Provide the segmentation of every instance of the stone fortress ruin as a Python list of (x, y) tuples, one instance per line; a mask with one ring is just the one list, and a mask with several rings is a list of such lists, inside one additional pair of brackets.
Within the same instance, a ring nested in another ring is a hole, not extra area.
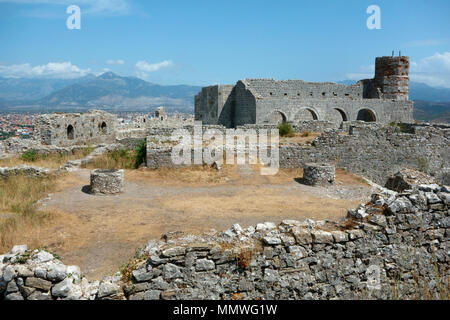
[[(120, 275), (108, 276), (99, 281), (88, 281), (77, 266), (67, 266), (45, 250), (30, 250), (25, 246), (16, 246), (9, 252), (0, 256), (0, 300), (65, 300), (126, 299), (133, 300), (176, 299), (395, 299), (391, 284), (398, 285), (401, 272), (401, 298), (412, 299), (416, 297), (414, 278), (418, 273), (426, 284), (430, 283), (429, 293), (419, 293), (420, 298), (440, 298), (441, 290), (436, 274), (438, 268), (443, 282), (448, 284), (449, 271), (448, 264), (450, 186), (450, 124), (414, 123), (412, 116), (413, 102), (408, 100), (408, 56), (376, 58), (375, 79), (362, 80), (351, 87), (334, 83), (310, 83), (297, 80), (278, 81), (259, 79), (238, 81), (237, 85), (205, 87), (195, 98), (195, 120), (203, 121), (202, 132), (212, 129), (224, 132), (231, 127), (256, 130), (275, 127), (282, 122), (291, 122), (297, 136), (315, 134), (308, 142), (287, 139), (279, 145), (280, 168), (304, 169), (304, 184), (316, 191), (338, 186), (335, 168), (359, 175), (379, 192), (364, 204), (349, 210), (345, 221), (283, 220), (279, 225), (268, 222), (242, 227), (237, 223), (225, 231), (178, 237), (167, 235), (160, 240), (153, 240), (140, 250), (126, 280)], [(116, 116), (102, 111), (93, 110), (83, 114), (47, 114), (36, 117), (34, 137), (26, 140), (12, 138), (0, 143), (0, 158), (17, 156), (31, 148), (41, 153), (66, 152), (92, 143), (93, 152), (81, 160), (71, 161), (58, 170), (28, 167), (0, 168), (0, 180), (12, 175), (41, 176), (56, 172), (78, 170), (82, 164), (103, 153), (120, 149), (133, 149), (140, 141), (146, 140), (146, 168), (151, 169), (174, 167), (170, 156), (174, 146), (171, 134), (179, 127), (194, 131), (194, 117), (167, 114), (163, 108), (158, 108), (153, 117), (142, 116), (127, 124), (119, 124)], [(124, 170), (92, 170), (90, 186), (92, 193), (116, 199), (133, 188), (125, 187)], [(370, 280), (369, 268), (380, 270), (380, 287), (367, 292)], [(405, 168), (418, 170), (428, 179), (412, 182), (415, 173), (407, 178), (399, 172)]]
[(195, 119), (211, 125), (219, 124), (228, 127), (234, 127), (249, 124), (271, 124), (283, 122), (295, 122), (311, 120), (329, 121), (340, 124), (345, 121), (361, 120), (368, 122), (376, 122), (384, 124), (394, 122), (402, 122), (409, 123), (413, 122), (412, 112), (413, 108), (413, 102), (408, 100), (409, 88), (409, 57), (405, 56), (393, 57), (376, 57), (375, 68), (375, 78), (362, 80), (351, 86), (328, 82), (307, 82), (300, 80), (245, 79), (239, 81), (234, 85), (217, 85), (206, 87), (195, 97)]

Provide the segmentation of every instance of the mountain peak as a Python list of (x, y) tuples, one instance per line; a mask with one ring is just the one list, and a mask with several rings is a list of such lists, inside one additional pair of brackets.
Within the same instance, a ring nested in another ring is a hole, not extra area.
[(97, 77), (100, 79), (113, 79), (118, 78), (120, 77), (116, 74), (110, 71), (104, 73)]

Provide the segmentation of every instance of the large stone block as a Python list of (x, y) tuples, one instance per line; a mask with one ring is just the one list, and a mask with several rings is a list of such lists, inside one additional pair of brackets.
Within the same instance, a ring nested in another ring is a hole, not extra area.
[(96, 169), (91, 171), (90, 180), (90, 192), (94, 194), (114, 194), (119, 193), (123, 191), (124, 179), (124, 170), (114, 170)]
[(307, 163), (304, 167), (303, 172), (303, 179), (304, 183), (313, 186), (327, 186), (335, 183), (335, 166), (327, 164)]

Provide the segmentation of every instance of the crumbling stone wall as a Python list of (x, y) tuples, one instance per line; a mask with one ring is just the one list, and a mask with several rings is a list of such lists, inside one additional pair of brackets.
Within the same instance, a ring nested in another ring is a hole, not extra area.
[(29, 177), (44, 177), (54, 173), (58, 170), (52, 170), (38, 167), (22, 165), (21, 166), (7, 167), (0, 167), (0, 178), (6, 179), (13, 176), (17, 176), (21, 175)]
[(61, 113), (45, 114), (37, 116), (34, 123), (35, 130), (34, 137), (44, 145), (67, 146), (73, 145), (82, 144), (114, 143), (115, 138), (115, 134), (117, 122), (117, 116), (103, 111), (91, 110), (86, 113)]
[[(450, 138), (450, 126), (446, 125), (413, 124), (407, 125), (383, 126), (377, 123), (370, 124), (358, 121), (352, 124), (345, 135), (343, 130), (327, 130), (313, 141), (311, 145), (292, 143), (281, 144), (279, 151), (280, 168), (303, 168), (304, 164), (310, 162), (328, 162), (333, 164), (338, 168), (342, 168), (370, 179), (379, 184), (384, 185), (388, 176), (405, 167), (421, 170), (435, 177), (438, 182), (448, 181), (450, 162), (449, 142)], [(171, 156), (172, 145), (159, 146), (149, 143), (153, 137), (148, 137), (147, 142), (147, 164), (148, 168), (173, 167)], [(247, 125), (237, 128), (248, 129), (254, 129), (257, 133), (259, 128), (268, 129), (274, 128), (273, 125)], [(212, 128), (224, 132), (225, 128), (218, 126), (204, 126), (203, 131)], [(301, 132), (306, 128), (315, 131), (313, 126), (294, 127)]]
[(450, 166), (450, 154), (449, 149), (450, 127), (443, 129), (430, 125), (411, 125), (408, 130), (395, 126), (380, 127), (362, 126), (352, 126), (347, 136), (333, 130), (327, 131), (313, 141), (311, 146), (288, 144), (280, 146), (280, 168), (292, 168), (301, 167), (308, 162), (319, 162), (324, 161), (334, 163), (337, 168), (344, 168), (351, 172), (364, 176), (384, 186), (388, 176), (398, 171), (404, 167), (418, 169), (436, 177), (437, 181), (441, 182), (445, 172)]
[(237, 224), (222, 232), (212, 231), (201, 236), (185, 235), (175, 237), (169, 234), (158, 240), (151, 241), (140, 251), (138, 259), (131, 261), (121, 274), (106, 277), (101, 281), (87, 281), (76, 266), (65, 266), (49, 252), (39, 250), (29, 251), (25, 246), (16, 246), (8, 253), (0, 256), (0, 299), (16, 300), (95, 299), (119, 299), (142, 300), (169, 299), (441, 299), (448, 298), (448, 284), (450, 273), (447, 253), (449, 242), (450, 219), (449, 215), (450, 189), (435, 185), (423, 185), (396, 195), (374, 195), (370, 203), (349, 211), (347, 219), (338, 222), (305, 220), (301, 221), (287, 220), (278, 225), (267, 222), (244, 228)]

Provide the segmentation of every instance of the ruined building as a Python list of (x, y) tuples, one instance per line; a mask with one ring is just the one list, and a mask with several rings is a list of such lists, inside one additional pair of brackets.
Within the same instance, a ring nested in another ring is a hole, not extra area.
[(219, 124), (229, 127), (234, 127), (247, 124), (270, 124), (284, 122), (294, 122), (312, 120), (323, 120), (337, 123), (356, 120), (384, 123), (399, 122), (412, 123), (413, 102), (408, 100), (409, 88), (409, 57), (405, 56), (397, 57), (377, 57), (375, 64), (375, 78), (362, 80), (351, 86), (329, 82), (307, 82), (299, 80), (244, 79), (239, 81), (234, 85), (218, 85), (206, 87), (195, 97), (195, 119), (201, 121), (205, 124)]
[(64, 146), (105, 143), (113, 143), (115, 140), (115, 136), (117, 121), (117, 116), (103, 111), (91, 110), (86, 113), (56, 113), (39, 115), (34, 121), (35, 131), (35, 135), (40, 142), (44, 145)]

